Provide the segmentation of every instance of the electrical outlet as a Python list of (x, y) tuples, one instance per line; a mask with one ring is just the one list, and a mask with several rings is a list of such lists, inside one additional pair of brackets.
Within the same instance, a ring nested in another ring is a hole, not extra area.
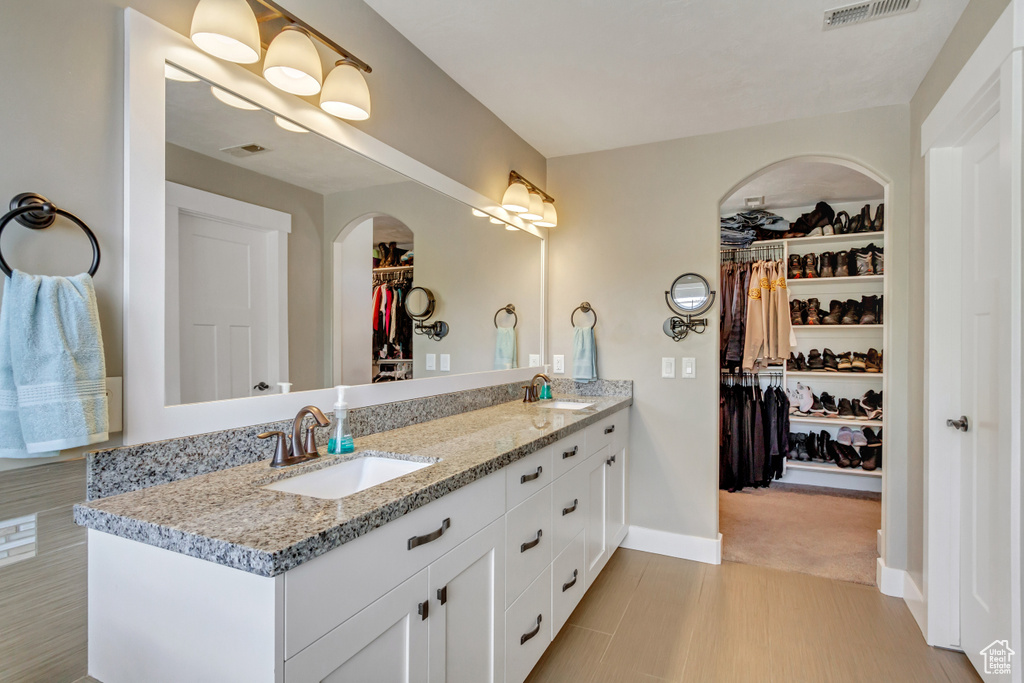
[(553, 374), (564, 374), (565, 370), (565, 355), (553, 355), (552, 359), (553, 361)]
[(436, 364), (436, 354), (425, 354), (425, 370), (435, 370)]
[(541, 365), (540, 358), (541, 360), (540, 354), (529, 354), (529, 367), (538, 367)]
[(682, 358), (680, 377), (686, 379), (693, 379), (696, 377), (695, 362), (695, 358), (689, 357)]
[(450, 372), (450, 354), (440, 354), (440, 370), (443, 372)]
[(675, 357), (662, 357), (662, 372), (661, 374), (662, 378), (675, 378)]

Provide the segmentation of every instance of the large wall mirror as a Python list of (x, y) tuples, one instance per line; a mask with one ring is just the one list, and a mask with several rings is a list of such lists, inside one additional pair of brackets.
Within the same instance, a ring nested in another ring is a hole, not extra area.
[[(283, 419), (294, 404), (329, 403), (334, 384), (356, 385), (356, 406), (519, 379), (532, 356), (543, 357), (545, 235), (480, 196), (296, 98), (276, 91), (242, 67), (219, 62), (193, 48), (185, 38), (127, 9), (128, 39), (126, 186), (126, 443)], [(519, 371), (495, 369), (495, 312), (511, 302), (515, 305)], [(419, 334), (403, 303), (413, 287), (427, 287), (436, 298), (434, 318), (447, 322), (448, 334), (439, 339)]]

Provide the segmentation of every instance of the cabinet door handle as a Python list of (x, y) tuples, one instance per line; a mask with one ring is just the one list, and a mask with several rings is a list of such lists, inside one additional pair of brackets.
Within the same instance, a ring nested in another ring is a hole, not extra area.
[(442, 523), (439, 529), (425, 535), (411, 537), (408, 541), (408, 549), (411, 550), (414, 548), (436, 540), (441, 537), (446, 530), (450, 527), (450, 518), (445, 518)]
[(613, 455), (611, 457), (607, 459), (606, 464), (609, 466), (613, 465), (616, 461), (616, 457), (617, 456)]
[(440, 604), (442, 605), (446, 604), (447, 600), (447, 586), (437, 589), (437, 598)]
[(604, 434), (610, 434), (614, 432), (615, 430), (615, 425), (610, 426), (604, 429)]
[(521, 645), (525, 644), (528, 641), (538, 634), (541, 626), (542, 619), (542, 615), (538, 613), (537, 619), (537, 623), (534, 629), (529, 632), (522, 635), (521, 638)]
[(421, 620), (426, 620), (429, 615), (429, 600), (423, 602), (418, 604), (418, 614), (421, 616)]
[(573, 505), (570, 507), (563, 508), (562, 512), (562, 516), (565, 516), (573, 512), (577, 509), (578, 505), (578, 499), (574, 499)]
[(535, 472), (530, 474), (524, 475), (521, 476), (521, 484), (524, 484), (530, 481), (537, 479), (541, 474), (543, 470), (542, 466), (538, 466)]
[(565, 459), (576, 456), (578, 452), (578, 445), (571, 450), (563, 452), (562, 459)]
[(538, 545), (541, 539), (542, 535), (542, 530), (538, 529), (536, 538), (532, 540), (525, 543), (521, 544), (521, 553), (525, 552), (530, 549)]
[(568, 582), (563, 584), (562, 588), (562, 592), (565, 592), (576, 584), (578, 577), (578, 570), (574, 569), (573, 576), (572, 580)]

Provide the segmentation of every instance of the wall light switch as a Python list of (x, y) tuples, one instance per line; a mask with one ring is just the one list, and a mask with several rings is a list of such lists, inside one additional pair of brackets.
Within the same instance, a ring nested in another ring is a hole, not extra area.
[(661, 374), (662, 378), (675, 378), (675, 357), (662, 357), (662, 372)]
[(450, 354), (440, 354), (440, 369), (442, 372), (446, 372), (450, 371)]
[(695, 362), (695, 358), (689, 358), (685, 357), (680, 360), (682, 360), (680, 377), (686, 379), (692, 379), (696, 377)]
[(553, 374), (564, 374), (565, 370), (565, 359), (564, 355), (553, 355)]
[(541, 365), (540, 358), (540, 354), (529, 354), (529, 367), (538, 367)]
[(425, 370), (435, 370), (436, 364), (436, 354), (425, 354)]

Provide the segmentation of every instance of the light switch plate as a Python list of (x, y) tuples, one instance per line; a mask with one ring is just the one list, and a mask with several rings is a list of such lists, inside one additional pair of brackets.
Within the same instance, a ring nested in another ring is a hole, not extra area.
[(662, 372), (661, 374), (662, 378), (675, 378), (675, 357), (662, 357)]
[(540, 354), (529, 354), (529, 367), (538, 367), (541, 365), (540, 358)]
[(436, 366), (436, 354), (425, 354), (425, 370), (435, 370)]
[(450, 354), (440, 354), (440, 369), (442, 372), (446, 372), (450, 371)]
[(696, 376), (696, 372), (695, 367), (696, 363), (695, 358), (689, 357), (683, 357), (681, 360), (681, 368), (680, 377), (686, 379), (694, 379)]
[(565, 370), (565, 355), (553, 355), (553, 374), (564, 374)]

